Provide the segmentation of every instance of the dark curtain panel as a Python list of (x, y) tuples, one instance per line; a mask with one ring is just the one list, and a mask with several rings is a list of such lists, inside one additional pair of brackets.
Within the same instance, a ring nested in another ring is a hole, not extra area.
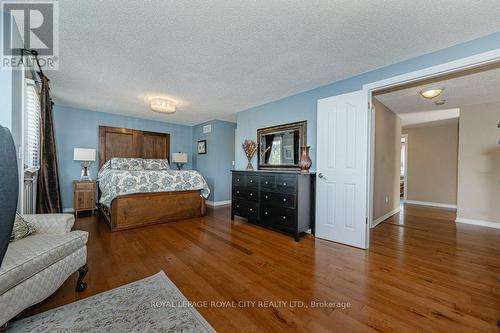
[[(272, 135), (266, 135), (265, 138), (265, 148), (266, 150), (269, 146), (270, 147), (272, 148), (272, 144), (274, 140), (274, 135), (270, 134)], [(269, 164), (269, 159), (271, 155), (271, 149), (268, 149), (265, 154), (264, 157), (264, 164)]]
[(38, 174), (37, 191), (37, 213), (62, 213), (58, 171), (54, 130), (53, 125), (52, 102), (50, 95), (49, 80), (44, 76), (41, 77), (42, 84), (40, 97), (41, 101), (40, 141), (40, 169)]
[(296, 130), (294, 132), (294, 164), (296, 164), (296, 166), (299, 162), (300, 153), (299, 140), (299, 132), (300, 131)]

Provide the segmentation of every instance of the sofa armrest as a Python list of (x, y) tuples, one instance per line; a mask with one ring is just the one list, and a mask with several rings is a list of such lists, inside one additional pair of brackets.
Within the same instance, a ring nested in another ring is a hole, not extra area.
[(26, 221), (33, 225), (37, 233), (44, 234), (65, 234), (70, 232), (75, 220), (73, 215), (69, 214), (27, 214), (23, 216)]

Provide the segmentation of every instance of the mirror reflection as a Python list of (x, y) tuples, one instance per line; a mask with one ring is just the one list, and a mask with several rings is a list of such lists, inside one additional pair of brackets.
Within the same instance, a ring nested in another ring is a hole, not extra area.
[(300, 147), (306, 145), (306, 121), (293, 123), (258, 129), (257, 134), (259, 146), (259, 154), (258, 158), (259, 164), (259, 169), (283, 169), (290, 170), (299, 169), (300, 151)]
[(298, 129), (294, 131), (289, 131), (264, 135), (262, 135), (260, 144), (262, 155), (263, 164), (279, 166), (277, 165), (294, 165), (298, 164), (299, 154), (299, 148), (298, 144), (299, 140), (299, 136)]

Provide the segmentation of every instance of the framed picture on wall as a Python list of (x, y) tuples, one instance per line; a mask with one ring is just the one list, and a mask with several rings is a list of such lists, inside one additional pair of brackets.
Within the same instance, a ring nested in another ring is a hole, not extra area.
[(199, 142), (198, 140), (197, 151), (198, 149), (198, 154), (206, 154), (207, 150), (206, 143), (208, 141), (204, 140), (200, 140)]

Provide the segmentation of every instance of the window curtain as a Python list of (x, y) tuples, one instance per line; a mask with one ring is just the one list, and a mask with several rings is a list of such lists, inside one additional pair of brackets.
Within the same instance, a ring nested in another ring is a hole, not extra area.
[(61, 213), (62, 209), (60, 191), (56, 151), (55, 136), (53, 124), (52, 101), (50, 96), (49, 79), (42, 75), (41, 78), (41, 92), (40, 96), (41, 106), (40, 133), (40, 167), (37, 184), (37, 203), (36, 207), (37, 213)]

